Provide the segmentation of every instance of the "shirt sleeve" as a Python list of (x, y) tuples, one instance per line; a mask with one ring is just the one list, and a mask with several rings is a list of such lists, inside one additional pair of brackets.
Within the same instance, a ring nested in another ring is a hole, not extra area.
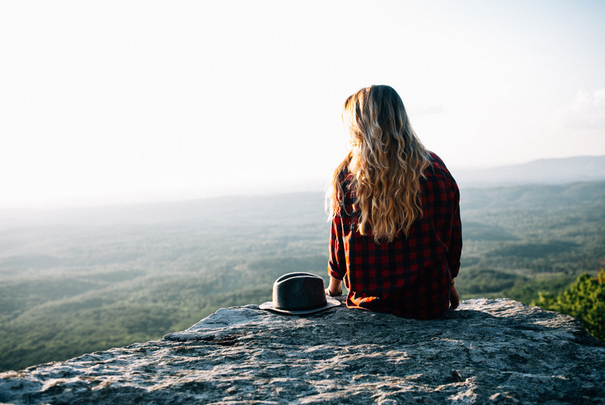
[(332, 220), (328, 267), (328, 274), (335, 279), (342, 280), (346, 273), (346, 263), (342, 231), (342, 220), (338, 215)]
[(450, 275), (452, 279), (458, 275), (460, 267), (460, 262), (462, 247), (462, 232), (459, 203), (459, 191), (456, 185), (455, 188), (455, 196), (453, 200), (453, 211), (451, 227), (451, 238), (447, 253), (446, 255), (450, 271)]

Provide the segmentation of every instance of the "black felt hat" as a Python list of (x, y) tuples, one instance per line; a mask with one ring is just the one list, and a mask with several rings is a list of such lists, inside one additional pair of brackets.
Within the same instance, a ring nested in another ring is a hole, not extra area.
[(286, 314), (299, 315), (310, 314), (341, 305), (339, 301), (330, 297), (326, 297), (323, 279), (316, 275), (310, 273), (300, 272), (284, 274), (276, 280), (273, 285), (273, 293), (272, 297), (273, 301), (261, 304), (259, 308)]

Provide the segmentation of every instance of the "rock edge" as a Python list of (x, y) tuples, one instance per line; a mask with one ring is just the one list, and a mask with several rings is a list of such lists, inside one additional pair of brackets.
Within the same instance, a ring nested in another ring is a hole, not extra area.
[(261, 310), (255, 305), (222, 309), (184, 331), (166, 335), (163, 339), (85, 355), (64, 362), (50, 363), (0, 374), (0, 403), (21, 404), (41, 403), (58, 404), (172, 403), (270, 404), (289, 403), (299, 404), (394, 403), (457, 404), (555, 404), (564, 403), (605, 404), (605, 346), (588, 335), (574, 318), (505, 299), (476, 299), (462, 302), (459, 309), (437, 320), (421, 321), (341, 307), (304, 317), (279, 315)]

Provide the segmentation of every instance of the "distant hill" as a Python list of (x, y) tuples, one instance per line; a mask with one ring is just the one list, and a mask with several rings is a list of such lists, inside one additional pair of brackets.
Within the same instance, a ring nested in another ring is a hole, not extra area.
[(561, 184), (578, 182), (601, 181), (605, 180), (605, 156), (580, 156), (578, 157), (551, 159), (542, 159), (523, 164), (498, 167), (486, 169), (464, 170), (453, 171), (453, 173), (460, 187), (481, 187), (538, 184)]
[(580, 210), (587, 206), (605, 203), (605, 181), (599, 182), (576, 182), (572, 184), (537, 184), (486, 188), (479, 187), (462, 190), (461, 195), (461, 209), (463, 214), (467, 214), (469, 219), (474, 216), (475, 211), (497, 210), (502, 211), (516, 211), (540, 209)]

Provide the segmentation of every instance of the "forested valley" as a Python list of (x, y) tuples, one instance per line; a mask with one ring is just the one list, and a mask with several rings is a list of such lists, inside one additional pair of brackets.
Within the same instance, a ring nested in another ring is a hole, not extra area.
[[(64, 360), (84, 353), (160, 338), (166, 333), (185, 329), (221, 307), (261, 303), (271, 299), (271, 285), (278, 276), (291, 271), (310, 271), (327, 279), (326, 269), (329, 231), (321, 192), (269, 196), (217, 198), (182, 202), (30, 212), (0, 212), (0, 370), (19, 369), (43, 362)], [(559, 294), (582, 274), (596, 275), (605, 256), (605, 182), (461, 189), (461, 207), (464, 241), (461, 271), (456, 283), (462, 299), (477, 297), (508, 297), (528, 304), (539, 301), (540, 293)]]

